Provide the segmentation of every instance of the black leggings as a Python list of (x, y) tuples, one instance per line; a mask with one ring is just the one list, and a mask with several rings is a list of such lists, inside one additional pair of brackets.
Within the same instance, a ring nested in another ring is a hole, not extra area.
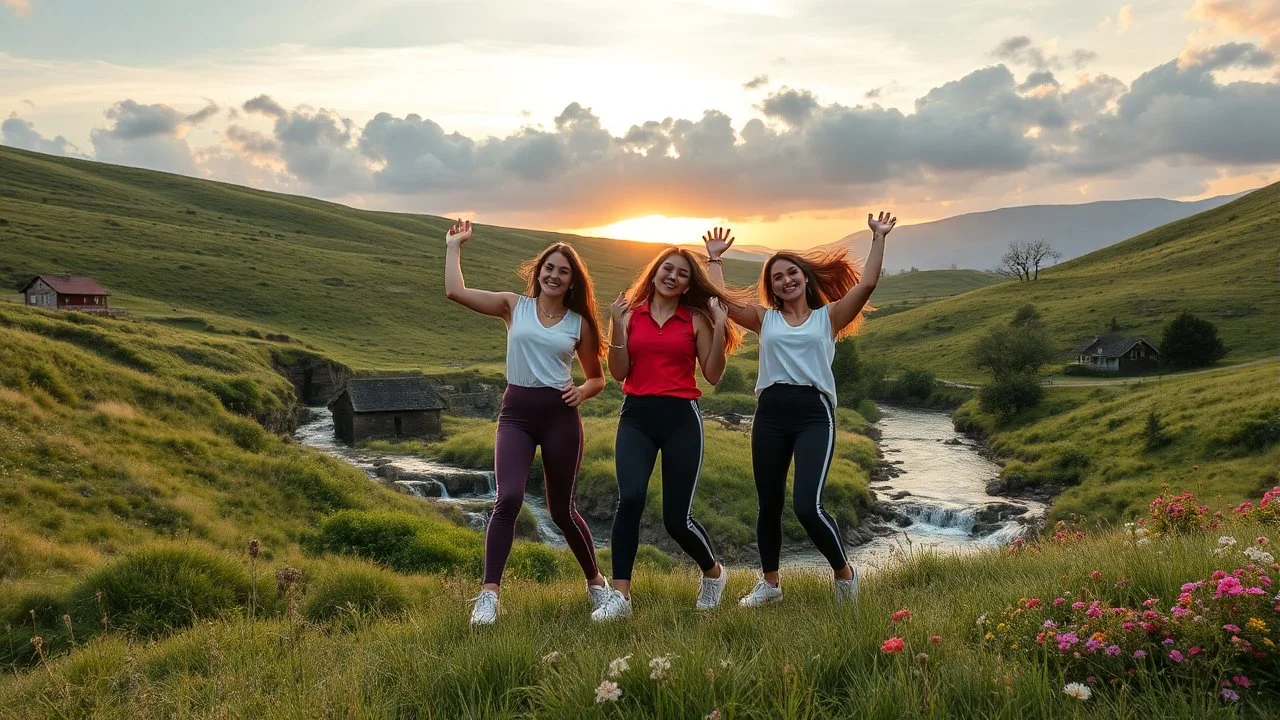
[(619, 500), (612, 530), (612, 558), (614, 579), (630, 580), (639, 541), (639, 531), (650, 479), (658, 452), (662, 452), (662, 509), (665, 529), (683, 550), (693, 558), (704, 572), (712, 570), (716, 564), (708, 532), (691, 516), (692, 500), (701, 468), (703, 453), (703, 425), (696, 401), (662, 396), (628, 396), (623, 404), (617, 432), (615, 449), (616, 471), (619, 487)]
[(821, 497), (833, 456), (835, 440), (835, 415), (830, 399), (812, 386), (776, 384), (765, 389), (759, 397), (751, 433), (752, 462), (759, 503), (757, 531), (762, 570), (767, 573), (779, 570), (782, 539), (782, 523), (788, 470), (794, 456), (795, 464), (793, 502), (795, 513), (811, 540), (836, 571), (845, 568), (847, 562), (836, 521), (822, 508)]

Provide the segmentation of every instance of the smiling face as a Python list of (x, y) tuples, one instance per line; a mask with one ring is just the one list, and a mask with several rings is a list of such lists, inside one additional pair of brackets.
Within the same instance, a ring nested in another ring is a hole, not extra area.
[(788, 260), (780, 258), (774, 261), (769, 270), (769, 282), (772, 293), (782, 304), (804, 298), (807, 286), (807, 279), (802, 269), (796, 264)]
[(655, 293), (669, 299), (677, 299), (688, 290), (691, 280), (691, 270), (688, 260), (679, 253), (672, 253), (662, 260), (655, 273), (652, 283)]
[(544, 260), (537, 270), (538, 276), (538, 281), (541, 292), (549, 298), (563, 299), (573, 282), (573, 270), (569, 261), (561, 252), (551, 252)]

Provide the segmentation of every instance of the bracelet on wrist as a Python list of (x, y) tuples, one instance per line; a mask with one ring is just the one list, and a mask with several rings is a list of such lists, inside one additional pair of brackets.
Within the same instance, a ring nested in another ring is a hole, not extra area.
[(611, 343), (609, 345), (610, 348), (619, 349), (625, 349), (625, 342), (624, 344), (620, 344), (616, 345)]
[(722, 259), (718, 257), (714, 257), (716, 258), (708, 258), (707, 262), (708, 264), (715, 263), (723, 263)]

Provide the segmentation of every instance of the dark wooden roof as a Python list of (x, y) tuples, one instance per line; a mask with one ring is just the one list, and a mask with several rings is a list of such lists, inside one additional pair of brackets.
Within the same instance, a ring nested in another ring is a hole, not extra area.
[(348, 395), (355, 412), (380, 412), (438, 410), (444, 409), (444, 403), (431, 385), (425, 378), (418, 376), (404, 377), (354, 378), (349, 380), (344, 392)]
[(1078, 354), (1112, 358), (1117, 358), (1123, 355), (1136, 344), (1141, 343), (1145, 344), (1158, 354), (1158, 350), (1143, 338), (1139, 337), (1129, 337), (1114, 335), (1101, 335), (1094, 338), (1079, 348)]
[(53, 289), (56, 293), (63, 294), (101, 296), (106, 296), (110, 294), (96, 282), (93, 278), (86, 276), (58, 275), (46, 275), (35, 276), (18, 291), (25, 292), (38, 280), (42, 280)]

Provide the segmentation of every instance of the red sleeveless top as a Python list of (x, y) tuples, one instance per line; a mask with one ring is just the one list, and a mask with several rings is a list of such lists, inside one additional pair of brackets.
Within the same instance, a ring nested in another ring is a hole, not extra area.
[(697, 350), (692, 314), (686, 306), (680, 304), (675, 313), (660, 327), (650, 314), (649, 303), (643, 303), (633, 310), (628, 324), (627, 345), (630, 365), (628, 374), (623, 384), (623, 390), (626, 395), (641, 396), (664, 396), (685, 399), (697, 399), (702, 395), (696, 384), (694, 373)]

